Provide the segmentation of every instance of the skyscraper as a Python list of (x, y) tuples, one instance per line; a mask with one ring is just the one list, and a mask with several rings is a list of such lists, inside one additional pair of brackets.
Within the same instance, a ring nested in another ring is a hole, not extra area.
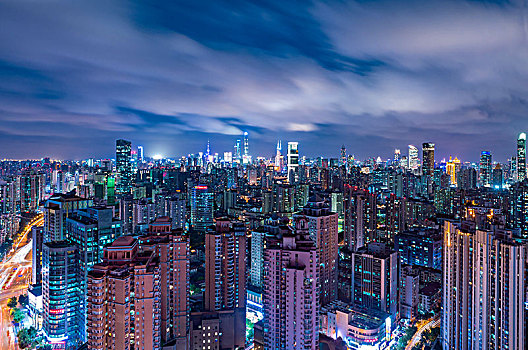
[(423, 174), (429, 176), (433, 176), (434, 172), (435, 163), (435, 159), (434, 155), (435, 151), (435, 144), (433, 143), (423, 143), (422, 148), (422, 152), (423, 156), (422, 165)]
[(490, 152), (488, 151), (482, 151), (481, 154), (480, 162), (479, 167), (480, 185), (486, 187), (491, 185), (492, 181), (492, 157)]
[(248, 164), (251, 163), (251, 157), (249, 153), (249, 136), (248, 132), (244, 132), (243, 137), (243, 148), (244, 146), (243, 153), (243, 162), (244, 164)]
[(313, 241), (307, 236), (284, 233), (281, 238), (269, 239), (264, 257), (263, 303), (264, 307), (264, 349), (268, 350), (283, 349), (305, 349), (316, 350), (318, 346), (318, 277), (317, 273), (319, 263), (317, 257), (317, 250)]
[(205, 310), (215, 318), (228, 316), (233, 325), (229, 333), (223, 331), (220, 337), (220, 343), (227, 343), (232, 345), (228, 348), (238, 348), (245, 345), (245, 320), (247, 291), (246, 286), (246, 268), (247, 264), (246, 253), (247, 245), (246, 228), (242, 222), (232, 221), (226, 218), (218, 218), (215, 227), (206, 233), (205, 250), (205, 287), (204, 302)]
[(192, 187), (191, 194), (190, 202), (191, 212), (191, 225), (195, 230), (204, 231), (213, 224), (213, 214), (214, 196), (207, 185), (198, 185)]
[(205, 309), (209, 311), (218, 311), (228, 309), (245, 308), (246, 294), (246, 228), (242, 222), (231, 221), (226, 218), (220, 218), (216, 220), (215, 230), (211, 230), (206, 233), (206, 276)]
[(342, 145), (341, 150), (339, 164), (339, 166), (346, 166), (347, 168), (347, 153), (345, 145)]
[(418, 148), (412, 145), (408, 145), (408, 169), (412, 171), (416, 171), (418, 169), (419, 165), (419, 159)]
[(528, 278), (525, 265), (528, 260), (528, 242), (512, 239), (511, 232), (495, 227), (491, 230), (476, 229), (476, 223), (465, 221), (461, 222), (445, 221), (444, 232), (443, 306), (442, 337), (444, 350), (457, 349), (473, 350), (488, 349), (525, 349), (527, 335), (525, 322), (528, 312), (525, 307), (527, 302)]
[(523, 181), (526, 177), (526, 134), (524, 133), (520, 133), (518, 137), (517, 144), (517, 180), (519, 181)]
[(79, 259), (77, 247), (66, 241), (56, 241), (43, 244), (43, 264), (42, 269), (43, 273), (42, 284), (43, 308), (43, 331), (48, 341), (58, 348), (71, 349), (83, 343), (85, 335), (84, 318), (82, 311), (83, 295), (81, 291), (81, 279), (79, 273)]
[(319, 264), (318, 269), (320, 301), (321, 305), (325, 305), (333, 300), (337, 299), (337, 278), (338, 272), (337, 268), (338, 260), (338, 214), (330, 211), (329, 207), (321, 199), (313, 195), (301, 212), (294, 214), (293, 219), (296, 232), (310, 237), (315, 243), (317, 250)]
[(138, 160), (139, 163), (143, 163), (144, 161), (144, 150), (143, 146), (139, 145), (137, 148)]
[(116, 192), (120, 194), (126, 193), (130, 193), (131, 189), (132, 181), (132, 173), (131, 150), (131, 142), (123, 139), (117, 139), (116, 142), (116, 171), (118, 178), (116, 189)]
[(293, 183), (296, 181), (297, 177), (297, 172), (299, 165), (299, 161), (298, 142), (288, 142), (287, 164), (288, 178), (289, 183)]
[(279, 141), (278, 139), (277, 143), (275, 159), (275, 170), (278, 171), (282, 171), (283, 165), (283, 163), (281, 151), (282, 147), (280, 139)]

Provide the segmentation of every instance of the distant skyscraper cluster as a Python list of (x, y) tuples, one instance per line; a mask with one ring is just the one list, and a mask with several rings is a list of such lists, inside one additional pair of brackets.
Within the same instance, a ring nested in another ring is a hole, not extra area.
[[(373, 158), (357, 160), (344, 145), (330, 158), (305, 156), (300, 142), (279, 140), (264, 157), (253, 155), (248, 132), (243, 132), (230, 150), (216, 154), (214, 142), (206, 142), (198, 153), (175, 158), (149, 157), (144, 148), (124, 139), (116, 140), (115, 159), (0, 161), (0, 257), (13, 258), (23, 247), (12, 240), (30, 219), (32, 271), (30, 276), (28, 313), (34, 326), (53, 349), (268, 349), (389, 349), (410, 347), (424, 349), (528, 349), (528, 180), (526, 176), (526, 133), (511, 141), (512, 158), (500, 163), (489, 149), (475, 151), (481, 158), (472, 163), (454, 156), (439, 160), (443, 144), (428, 142), (391, 152), (390, 159)], [(0, 276), (0, 289), (11, 291), (10, 279)], [(406, 345), (416, 324), (422, 333)]]

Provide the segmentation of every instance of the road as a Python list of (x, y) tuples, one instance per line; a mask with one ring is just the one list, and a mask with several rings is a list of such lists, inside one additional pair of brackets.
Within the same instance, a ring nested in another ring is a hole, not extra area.
[(44, 221), (42, 215), (39, 215), (26, 226), (13, 244), (13, 249), (8, 253), (0, 264), (0, 305), (1, 309), (0, 314), (0, 350), (18, 350), (18, 345), (13, 343), (14, 337), (14, 331), (11, 322), (11, 318), (7, 304), (9, 298), (16, 297), (27, 292), (28, 285), (31, 279), (31, 266), (32, 254), (31, 256), (32, 243), (30, 234), (32, 225), (42, 226)]
[(440, 325), (441, 319), (440, 315), (435, 317), (435, 318), (428, 322), (420, 326), (417, 331), (413, 336), (406, 347), (406, 350), (410, 350), (421, 340), (422, 334), (425, 331)]

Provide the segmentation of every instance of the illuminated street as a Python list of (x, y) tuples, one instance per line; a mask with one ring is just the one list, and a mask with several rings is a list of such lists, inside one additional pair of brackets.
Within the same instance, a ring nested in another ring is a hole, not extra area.
[(30, 235), (32, 225), (42, 226), (44, 220), (41, 214), (26, 226), (19, 237), (13, 244), (13, 248), (6, 256), (4, 260), (0, 265), (0, 304), (1, 308), (0, 319), (0, 334), (2, 334), (0, 345), (0, 350), (19, 349), (13, 342), (13, 329), (7, 305), (9, 298), (13, 297), (17, 297), (22, 294), (26, 293), (31, 276), (31, 251), (32, 243)]
[(441, 316), (438, 316), (428, 322), (421, 325), (419, 327), (417, 331), (413, 336), (406, 347), (406, 350), (411, 350), (421, 339), (423, 331), (424, 332), (440, 325), (441, 320)]

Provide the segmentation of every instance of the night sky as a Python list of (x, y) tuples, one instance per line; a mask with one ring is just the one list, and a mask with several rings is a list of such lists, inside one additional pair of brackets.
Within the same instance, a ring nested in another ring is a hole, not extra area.
[(177, 156), (204, 150), (208, 138), (213, 152), (232, 151), (235, 139), (244, 131), (249, 131), (251, 154), (267, 156), (274, 154), (277, 139), (299, 141), (301, 155), (320, 155), (336, 157), (342, 144), (360, 159), (379, 155), (387, 159), (397, 147), (405, 154), (408, 143), (436, 142), (439, 158), (451, 155), (475, 162), (482, 150), (491, 150), (495, 160), (503, 161), (514, 154), (517, 133), (528, 130), (528, 6), (522, 1), (450, 1), (446, 0), (392, 1), (249, 1), (245, 0), (133, 1), (67, 1), (5, 0), (0, 3), (0, 158), (40, 158), (46, 156), (74, 159), (113, 156), (116, 138), (125, 138), (144, 146), (146, 155)]

